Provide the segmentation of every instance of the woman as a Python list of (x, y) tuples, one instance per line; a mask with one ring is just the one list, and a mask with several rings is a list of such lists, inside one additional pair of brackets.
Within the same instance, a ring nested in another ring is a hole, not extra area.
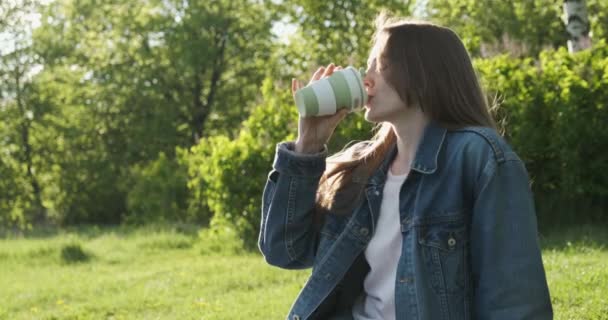
[[(360, 142), (328, 158), (326, 144), (338, 124), (346, 115), (345, 109), (331, 116), (300, 118), (297, 141), (278, 143), (274, 163), (264, 190), (259, 248), (269, 264), (288, 269), (313, 268), (312, 274), (290, 310), (288, 319), (552, 319), (552, 309), (538, 242), (535, 212), (527, 172), (522, 162), (497, 132), (467, 52), (457, 35), (449, 29), (428, 23), (390, 20), (380, 15), (364, 81), (369, 98), (365, 111), (365, 120), (378, 124), (378, 131), (370, 141)], [(330, 75), (338, 68), (331, 64), (314, 72), (311, 82)], [(293, 81), (292, 92), (301, 86)]]

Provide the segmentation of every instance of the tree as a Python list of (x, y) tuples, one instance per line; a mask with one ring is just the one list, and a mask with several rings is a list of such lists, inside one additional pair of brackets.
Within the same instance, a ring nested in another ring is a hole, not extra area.
[[(440, 24), (453, 28), (460, 35), (469, 51), (476, 56), (487, 57), (506, 52), (518, 57), (527, 56), (537, 56), (540, 51), (545, 48), (558, 48), (566, 43), (568, 36), (562, 17), (563, 11), (563, 2), (551, 0), (508, 1), (478, 0), (428, 0), (425, 10), (425, 17)], [(601, 0), (587, 0), (589, 11), (589, 19), (594, 37), (607, 39), (608, 29), (608, 2)]]
[(58, 0), (41, 9), (41, 26), (33, 32), (33, 49), (44, 67), (32, 82), (37, 91), (34, 101), (48, 112), (40, 118), (45, 128), (36, 132), (37, 148), (44, 155), (39, 172), (45, 175), (41, 201), (53, 209), (55, 220), (66, 223), (82, 222), (115, 223), (121, 222), (127, 210), (126, 199), (137, 182), (132, 169), (152, 163), (163, 153), (169, 158), (175, 157), (176, 146), (189, 147), (196, 144), (202, 136), (220, 133), (233, 135), (253, 104), (264, 73), (265, 64), (272, 51), (271, 14), (260, 1), (235, 2), (222, 0), (204, 1), (108, 1), (101, 3), (91, 0), (76, 1)]
[(16, 1), (0, 4), (0, 33), (6, 36), (4, 40), (5, 47), (0, 50), (0, 114), (4, 120), (0, 127), (0, 134), (3, 138), (0, 142), (0, 150), (4, 151), (0, 156), (0, 171), (4, 173), (3, 180), (8, 181), (0, 184), (0, 221), (5, 220), (6, 223), (24, 226), (28, 220), (38, 224), (45, 224), (47, 219), (47, 211), (42, 200), (42, 191), (37, 163), (38, 151), (32, 137), (32, 131), (40, 112), (32, 101), (35, 91), (31, 84), (31, 79), (37, 68), (37, 58), (31, 49), (31, 42), (29, 37), (32, 29), (32, 23), (27, 16), (32, 13), (36, 5), (35, 1)]
[(590, 27), (585, 2), (584, 0), (564, 0), (564, 10), (566, 19), (566, 28), (569, 35), (568, 46), (569, 52), (576, 52), (591, 47), (591, 41), (589, 35)]

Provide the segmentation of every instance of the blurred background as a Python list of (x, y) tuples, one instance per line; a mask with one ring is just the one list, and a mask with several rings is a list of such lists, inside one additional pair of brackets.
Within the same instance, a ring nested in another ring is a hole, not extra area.
[[(96, 251), (84, 241), (109, 233), (128, 234), (133, 230), (169, 230), (187, 235), (183, 238), (160, 237), (160, 247), (188, 248), (204, 238), (207, 252), (219, 252), (227, 245), (230, 252), (255, 253), (260, 215), (261, 196), (277, 142), (297, 137), (297, 112), (289, 90), (292, 76), (307, 82), (313, 69), (328, 64), (364, 66), (370, 49), (374, 18), (383, 8), (395, 15), (429, 20), (455, 29), (469, 50), (490, 102), (499, 105), (493, 110), (506, 138), (524, 161), (530, 174), (541, 234), (571, 226), (581, 226), (568, 236), (544, 242), (545, 248), (562, 249), (589, 233), (601, 235), (576, 248), (596, 247), (605, 258), (608, 189), (608, 0), (568, 1), (544, 0), (508, 1), (478, 0), (349, 0), (333, 1), (299, 0), (133, 0), (2, 0), (0, 7), (0, 231), (6, 248), (20, 247), (12, 241), (76, 234), (70, 241), (58, 240), (56, 247), (40, 251), (39, 244), (21, 243), (32, 256), (47, 255), (59, 261), (86, 261)], [(372, 126), (359, 114), (351, 114), (340, 125), (330, 145), (330, 152), (339, 151), (348, 141), (370, 139)], [(607, 273), (584, 280), (590, 283), (608, 285)], [(566, 2), (582, 4), (586, 11), (566, 12)], [(297, 291), (294, 287), (278, 310), (284, 312)], [(20, 256), (19, 249), (6, 249), (0, 259)], [(10, 307), (0, 308), (0, 316), (15, 315)], [(566, 297), (561, 298), (565, 311), (573, 306)], [(302, 282), (288, 277), (286, 282)], [(598, 315), (608, 311), (599, 307)]]

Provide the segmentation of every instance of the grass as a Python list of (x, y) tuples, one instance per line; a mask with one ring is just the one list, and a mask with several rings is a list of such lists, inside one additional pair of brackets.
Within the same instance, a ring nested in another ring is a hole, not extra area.
[[(262, 257), (255, 253), (225, 254), (209, 252), (210, 243), (193, 231), (176, 230), (171, 228), (159, 229), (86, 228), (59, 231), (39, 236), (0, 239), (0, 319), (263, 319), (283, 319), (310, 271), (285, 271), (266, 265)], [(552, 232), (542, 236), (543, 255), (553, 302), (556, 319), (608, 319), (608, 228), (586, 226)]]

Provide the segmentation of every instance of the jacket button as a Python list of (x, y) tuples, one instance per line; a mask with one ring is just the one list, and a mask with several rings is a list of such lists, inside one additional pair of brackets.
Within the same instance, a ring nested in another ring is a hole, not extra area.
[(291, 318), (294, 320), (300, 320), (300, 317), (297, 315), (295, 315)]
[(359, 231), (361, 235), (366, 236), (370, 233), (369, 232), (368, 228), (362, 227)]
[(374, 193), (377, 197), (380, 193), (377, 189)]
[(451, 247), (455, 246), (456, 242), (456, 240), (452, 237), (448, 239), (448, 245)]

